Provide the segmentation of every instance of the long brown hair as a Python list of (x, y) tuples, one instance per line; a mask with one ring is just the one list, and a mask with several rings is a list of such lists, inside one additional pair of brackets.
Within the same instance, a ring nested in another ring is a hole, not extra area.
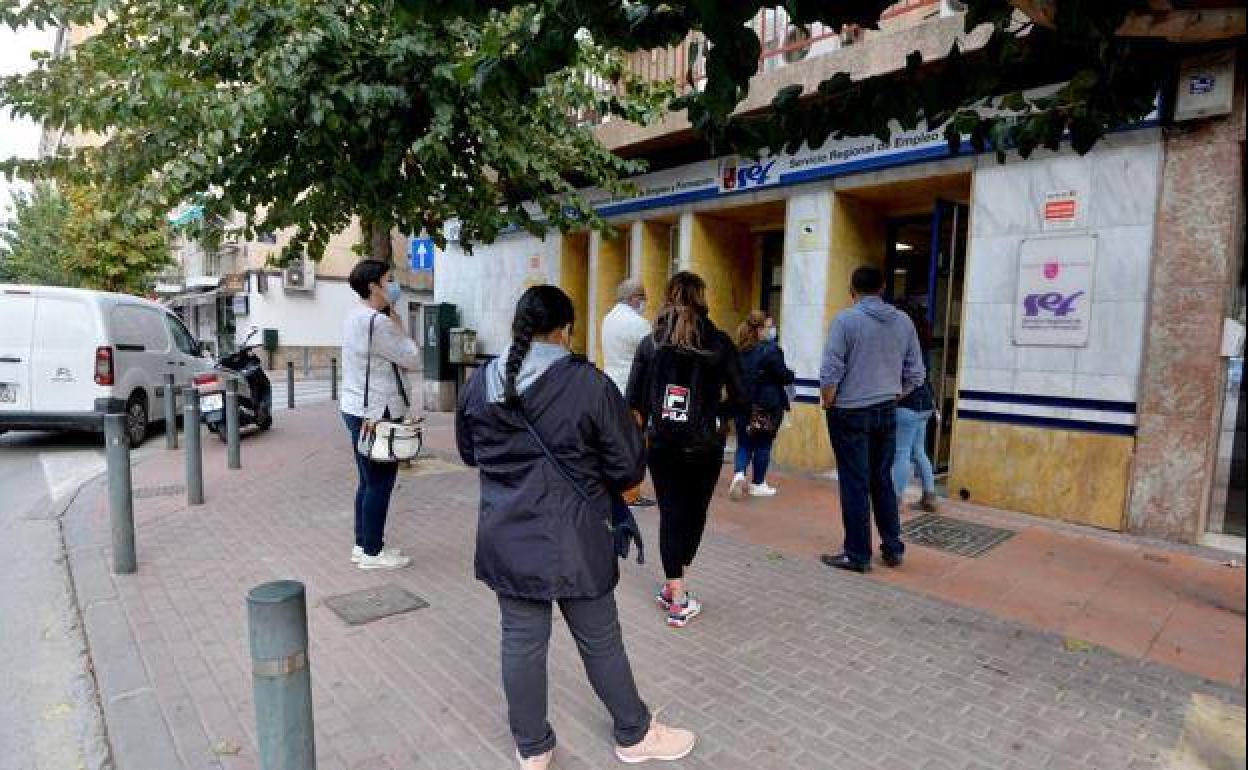
[(703, 321), (709, 312), (705, 294), (707, 286), (701, 277), (691, 271), (681, 271), (672, 276), (667, 285), (664, 298), (664, 304), (655, 321), (655, 341), (660, 344), (670, 344), (684, 349), (701, 350)]
[(761, 334), (766, 325), (767, 315), (760, 311), (756, 310), (750, 312), (738, 327), (736, 334), (736, 341), (738, 349), (742, 352), (747, 352), (761, 343)]

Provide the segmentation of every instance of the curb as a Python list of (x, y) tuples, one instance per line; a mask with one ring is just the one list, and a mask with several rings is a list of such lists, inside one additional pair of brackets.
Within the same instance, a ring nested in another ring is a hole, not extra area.
[(108, 565), (109, 544), (94, 539), (89, 515), (102, 498), (105, 482), (102, 476), (85, 483), (75, 495), (62, 516), (62, 541), (66, 556), (74, 605), (81, 620), (88, 657), (94, 672), (94, 694), (102, 712), (107, 757), (100, 770), (156, 769), (167, 770), (183, 766), (117, 591), (117, 587)]

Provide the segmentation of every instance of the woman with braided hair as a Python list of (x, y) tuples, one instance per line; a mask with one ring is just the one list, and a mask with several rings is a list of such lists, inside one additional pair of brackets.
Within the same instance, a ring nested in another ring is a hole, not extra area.
[(512, 340), (505, 353), (478, 372), (465, 388), (456, 412), (456, 440), (462, 460), (480, 471), (481, 496), (475, 560), (476, 576), (497, 593), (501, 614), (501, 668), (511, 727), (522, 769), (541, 770), (549, 766), (557, 738), (547, 719), (547, 657), (553, 605), (556, 601), (581, 654), (591, 684), (613, 718), (617, 758), (626, 763), (681, 759), (693, 750), (695, 735), (657, 722), (639, 696), (624, 647), (613, 591), (619, 576), (616, 554), (627, 555), (630, 538), (640, 542), (632, 519), (612, 522), (614, 498), (635, 489), (646, 471), (641, 436), (618, 389), (600, 370), (569, 351), (574, 315), (572, 301), (558, 287), (543, 285), (527, 289), (519, 300), (512, 325)]

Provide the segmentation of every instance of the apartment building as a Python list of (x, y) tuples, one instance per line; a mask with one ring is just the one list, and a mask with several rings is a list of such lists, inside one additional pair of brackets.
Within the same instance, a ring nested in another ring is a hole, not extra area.
[[(544, 282), (559, 284), (574, 298), (578, 313), (575, 347), (599, 359), (598, 325), (613, 302), (615, 284), (629, 275), (645, 282), (654, 312), (665, 280), (677, 269), (695, 270), (707, 280), (712, 318), (730, 330), (753, 308), (775, 315), (786, 356), (798, 375), (798, 399), (774, 455), (788, 469), (826, 473), (834, 464), (816, 391), (821, 348), (831, 318), (850, 303), (848, 278), (858, 265), (877, 264), (890, 276), (889, 294), (909, 297), (926, 308), (937, 344), (928, 361), (942, 416), (929, 445), (949, 496), (1111, 530), (1243, 548), (1244, 518), (1225, 504), (1235, 489), (1230, 458), (1242, 365), (1244, 116), (1243, 62), (1232, 50), (1181, 71), (1175, 92), (1158, 95), (1177, 104), (1110, 136), (1083, 157), (1067, 149), (999, 162), (993, 155), (951, 154), (938, 128), (895, 133), (888, 144), (865, 136), (753, 159), (705, 156), (682, 114), (647, 128), (613, 121), (596, 127), (599, 138), (617, 153), (650, 159), (652, 171), (635, 179), (636, 194), (621, 199), (587, 191), (616, 234), (513, 234), (468, 252), (453, 243), (437, 260), (436, 300), (458, 305), (464, 324), (477, 329), (479, 350), (497, 354), (507, 345), (513, 303), (526, 286)], [(949, 1), (910, 0), (889, 9), (878, 30), (797, 29), (775, 8), (754, 19), (764, 50), (743, 111), (766, 108), (777, 90), (794, 82), (812, 86), (837, 71), (867, 76), (900, 68), (913, 49), (930, 61), (945, 55), (956, 40), (965, 51), (982, 45)], [(637, 72), (698, 87), (706, 44), (693, 35), (681, 47), (632, 55), (630, 65)], [(1215, 82), (1223, 99), (1216, 110), (1182, 111)]]

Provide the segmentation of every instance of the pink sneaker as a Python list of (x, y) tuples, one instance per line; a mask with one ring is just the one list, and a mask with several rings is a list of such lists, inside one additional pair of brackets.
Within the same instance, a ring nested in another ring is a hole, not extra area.
[(691, 731), (667, 726), (655, 720), (645, 738), (638, 744), (628, 747), (616, 746), (616, 756), (621, 762), (632, 764), (640, 764), (651, 760), (670, 761), (680, 760), (691, 753), (696, 743), (696, 735)]
[(656, 602), (661, 609), (665, 611), (669, 611), (672, 603), (672, 594), (668, 585), (664, 582), (655, 595)]

